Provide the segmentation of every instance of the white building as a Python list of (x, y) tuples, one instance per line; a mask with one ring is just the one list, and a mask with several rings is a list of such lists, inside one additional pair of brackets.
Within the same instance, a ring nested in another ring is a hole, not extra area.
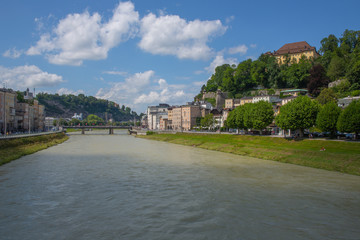
[(253, 97), (252, 102), (255, 103), (260, 101), (264, 101), (272, 103), (276, 102), (280, 102), (282, 100), (278, 97), (280, 96), (272, 95), (266, 95), (262, 96), (257, 96)]
[(171, 107), (167, 104), (162, 103), (157, 106), (149, 106), (147, 109), (147, 117), (148, 129), (151, 130), (155, 130), (160, 128), (160, 117), (167, 117), (168, 115), (168, 108)]
[(346, 108), (351, 102), (356, 100), (360, 100), (360, 96), (354, 97), (349, 97), (351, 96), (347, 97), (346, 97), (338, 100), (338, 106), (342, 108)]
[(83, 115), (81, 112), (80, 114), (74, 113), (74, 116), (72, 116), (72, 119), (77, 119), (81, 121), (83, 120)]

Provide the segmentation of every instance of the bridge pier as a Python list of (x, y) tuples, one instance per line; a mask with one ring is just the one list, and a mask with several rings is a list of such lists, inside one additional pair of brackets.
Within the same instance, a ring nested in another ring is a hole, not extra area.
[(109, 128), (109, 135), (115, 134), (114, 133), (114, 129), (113, 128)]
[(83, 127), (81, 130), (81, 134), (85, 134), (85, 129)]

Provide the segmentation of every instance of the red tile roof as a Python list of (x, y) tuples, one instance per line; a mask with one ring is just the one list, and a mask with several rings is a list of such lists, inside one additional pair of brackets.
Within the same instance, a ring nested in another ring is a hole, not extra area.
[(314, 50), (316, 53), (316, 51), (315, 47), (310, 46), (306, 41), (300, 41), (302, 42), (289, 43), (282, 46), (281, 48), (274, 52), (274, 55), (280, 55), (289, 54), (300, 53)]

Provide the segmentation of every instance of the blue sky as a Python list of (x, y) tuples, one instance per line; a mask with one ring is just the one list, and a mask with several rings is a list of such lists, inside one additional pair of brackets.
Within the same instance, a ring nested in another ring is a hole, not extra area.
[(36, 88), (36, 92), (44, 92), (64, 94), (83, 94), (111, 100), (130, 107), (139, 113), (145, 111), (147, 106), (165, 102), (171, 104), (182, 104), (193, 99), (203, 85), (209, 78), (217, 65), (238, 63), (249, 58), (256, 59), (263, 52), (276, 50), (286, 43), (301, 41), (305, 41), (319, 49), (321, 39), (332, 33), (339, 38), (345, 29), (360, 30), (360, 1), (354, 0), (338, 1), (246, 1), (224, 0), (220, 1), (208, 0), (155, 0), (151, 1), (141, 0), (128, 1), (68, 0), (59, 1), (39, 0), (1, 0), (0, 17), (0, 83), (16, 90), (23, 90)]

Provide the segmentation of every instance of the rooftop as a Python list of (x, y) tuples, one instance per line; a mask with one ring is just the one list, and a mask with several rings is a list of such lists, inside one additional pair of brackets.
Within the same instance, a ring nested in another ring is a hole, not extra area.
[(280, 92), (282, 93), (297, 92), (308, 92), (308, 90), (304, 89), (292, 89), (288, 90), (284, 90)]
[(316, 51), (316, 48), (311, 46), (305, 41), (300, 41), (302, 42), (289, 43), (282, 46), (281, 48), (274, 52), (274, 55), (282, 55), (287, 54), (300, 53), (310, 51)]

